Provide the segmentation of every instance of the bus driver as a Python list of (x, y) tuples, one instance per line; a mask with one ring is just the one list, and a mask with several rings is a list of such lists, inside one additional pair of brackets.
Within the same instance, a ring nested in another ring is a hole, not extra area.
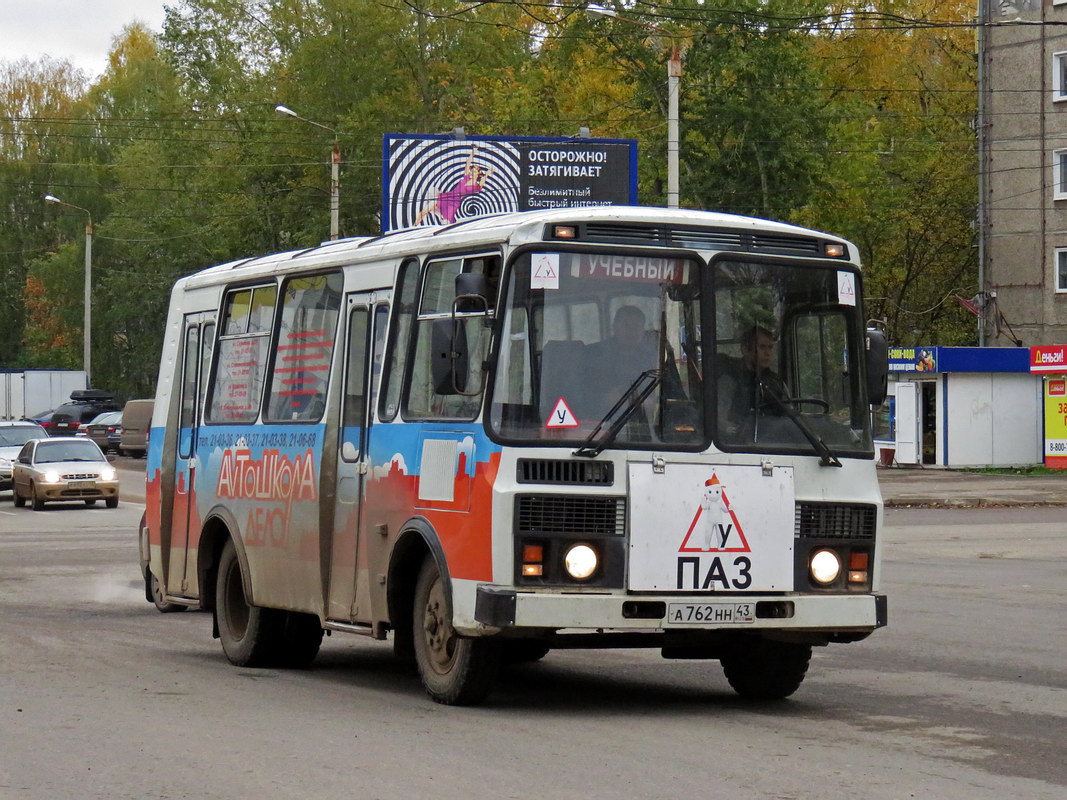
[(724, 417), (719, 424), (726, 433), (736, 435), (746, 420), (757, 414), (768, 415), (782, 415), (781, 405), (790, 395), (780, 376), (771, 368), (775, 354), (776, 338), (770, 330), (761, 326), (752, 326), (742, 335), (740, 370), (722, 375), (720, 415)]

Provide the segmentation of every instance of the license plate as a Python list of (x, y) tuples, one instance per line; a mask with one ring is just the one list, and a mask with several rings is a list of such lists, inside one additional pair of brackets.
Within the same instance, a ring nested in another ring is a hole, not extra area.
[(667, 619), (668, 625), (702, 625), (747, 624), (754, 622), (754, 603), (734, 603), (710, 602), (700, 603), (669, 604)]
[(68, 488), (73, 489), (91, 489), (95, 488), (95, 481), (72, 481), (68, 484)]

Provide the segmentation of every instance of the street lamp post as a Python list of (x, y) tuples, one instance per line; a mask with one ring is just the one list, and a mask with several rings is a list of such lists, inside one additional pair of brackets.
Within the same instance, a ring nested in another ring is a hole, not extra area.
[(668, 63), (668, 111), (667, 115), (668, 131), (667, 154), (668, 177), (667, 206), (671, 208), (679, 208), (680, 179), (679, 160), (679, 105), (680, 79), (682, 71), (681, 49), (678, 44), (677, 35), (659, 26), (619, 15), (617, 11), (594, 3), (590, 3), (586, 5), (586, 12), (615, 19), (660, 33), (671, 40), (671, 51)]
[(334, 139), (331, 155), (330, 215), (330, 239), (335, 240), (339, 238), (339, 203), (340, 181), (339, 176), (340, 160), (340, 151), (337, 131), (330, 127), (303, 117), (284, 105), (277, 105), (275, 109), (277, 113), (292, 117), (314, 126), (321, 128), (333, 133)]
[(84, 281), (83, 316), (83, 370), (85, 374), (86, 387), (91, 387), (91, 295), (92, 275), (91, 271), (93, 226), (91, 213), (88, 209), (69, 203), (49, 194), (44, 196), (45, 201), (54, 204), (70, 207), (83, 212), (87, 215), (87, 221), (85, 229)]

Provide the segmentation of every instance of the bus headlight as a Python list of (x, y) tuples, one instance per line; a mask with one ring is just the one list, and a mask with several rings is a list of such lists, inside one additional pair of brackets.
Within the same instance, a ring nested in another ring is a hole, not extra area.
[(596, 551), (590, 546), (586, 544), (575, 544), (566, 551), (564, 558), (564, 565), (567, 572), (571, 577), (577, 580), (586, 580), (595, 573), (599, 565), (599, 559)]
[(815, 552), (812, 556), (810, 562), (810, 572), (813, 579), (820, 584), (827, 585), (834, 582), (840, 574), (842, 566), (839, 556), (832, 550), (825, 549)]

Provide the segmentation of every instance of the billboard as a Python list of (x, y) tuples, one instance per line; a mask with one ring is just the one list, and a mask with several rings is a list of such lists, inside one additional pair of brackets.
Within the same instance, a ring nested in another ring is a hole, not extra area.
[(501, 137), (473, 136), (460, 139), (452, 135), (386, 134), (383, 139), (383, 166), (382, 231), (425, 225), (451, 224), (466, 219), (503, 212), (572, 207), (637, 204), (637, 140), (553, 137)]
[(1067, 374), (1067, 345), (1043, 345), (1030, 347), (1030, 373), (1038, 373)]

